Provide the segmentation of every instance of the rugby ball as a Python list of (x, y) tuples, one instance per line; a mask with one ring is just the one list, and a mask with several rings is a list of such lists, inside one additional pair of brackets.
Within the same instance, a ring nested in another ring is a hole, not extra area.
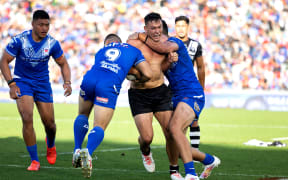
[(130, 80), (131, 81), (135, 80), (138, 78), (136, 77), (140, 75), (140, 73), (135, 67), (131, 67), (131, 68), (128, 73), (126, 77), (126, 79)]

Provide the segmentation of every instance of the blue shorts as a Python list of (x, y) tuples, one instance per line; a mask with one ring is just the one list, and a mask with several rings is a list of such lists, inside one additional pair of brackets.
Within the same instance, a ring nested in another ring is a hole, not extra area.
[(203, 110), (205, 103), (205, 95), (203, 94), (198, 95), (194, 95), (191, 93), (182, 93), (181, 95), (175, 96), (172, 97), (173, 105), (173, 109), (175, 110), (179, 102), (183, 102), (189, 105), (194, 111), (196, 115), (195, 119), (198, 119), (202, 110)]
[(33, 96), (35, 103), (36, 101), (48, 103), (53, 103), (53, 94), (50, 82), (46, 82), (34, 80), (15, 78), (16, 85), (20, 88), (21, 95), (19, 97), (23, 96), (24, 95)]
[(84, 77), (80, 87), (80, 95), (85, 101), (88, 100), (92, 102), (96, 105), (97, 105), (110, 108), (115, 109), (116, 104), (119, 93), (122, 85), (112, 78), (109, 78), (109, 77), (108, 73), (106, 76), (102, 74), (103, 75), (97, 75), (97, 76), (93, 73), (89, 71), (88, 71)]

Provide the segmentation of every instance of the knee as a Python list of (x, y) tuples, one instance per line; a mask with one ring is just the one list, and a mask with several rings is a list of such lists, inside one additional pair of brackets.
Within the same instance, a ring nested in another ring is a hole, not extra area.
[(153, 134), (146, 134), (148, 135), (141, 136), (141, 139), (144, 144), (151, 144), (153, 139)]

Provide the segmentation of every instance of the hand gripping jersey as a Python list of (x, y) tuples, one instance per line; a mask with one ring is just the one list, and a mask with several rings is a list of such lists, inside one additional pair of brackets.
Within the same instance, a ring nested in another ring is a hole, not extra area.
[(198, 80), (193, 69), (193, 65), (190, 57), (186, 48), (185, 47), (184, 43), (179, 39), (174, 37), (171, 37), (167, 40), (177, 43), (179, 48), (177, 52), (178, 54), (178, 61), (172, 64), (170, 69), (167, 70), (165, 74), (171, 86), (171, 89), (173, 93), (173, 95), (177, 95), (182, 93), (183, 92), (195, 93), (194, 95), (200, 94), (204, 94), (203, 89)]
[(32, 30), (24, 31), (24, 32), (13, 37), (9, 44), (8, 44), (6, 48), (6, 52), (10, 54), (11, 56), (16, 57), (16, 61), (15, 65), (14, 76), (16, 78), (21, 78), (28, 79), (32, 80), (45, 81), (49, 82), (49, 77), (48, 62), (51, 55), (55, 59), (59, 58), (63, 53), (63, 51), (58, 41), (56, 40), (48, 34), (43, 40), (39, 42), (35, 42), (32, 37)]

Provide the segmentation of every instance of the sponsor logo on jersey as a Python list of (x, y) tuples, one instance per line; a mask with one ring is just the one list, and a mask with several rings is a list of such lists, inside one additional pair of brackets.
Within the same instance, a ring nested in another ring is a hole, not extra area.
[(48, 56), (49, 54), (49, 49), (48, 48), (44, 48), (43, 51), (43, 56)]
[(96, 100), (96, 101), (102, 103), (107, 104), (109, 99), (108, 98), (98, 97), (97, 95)]

